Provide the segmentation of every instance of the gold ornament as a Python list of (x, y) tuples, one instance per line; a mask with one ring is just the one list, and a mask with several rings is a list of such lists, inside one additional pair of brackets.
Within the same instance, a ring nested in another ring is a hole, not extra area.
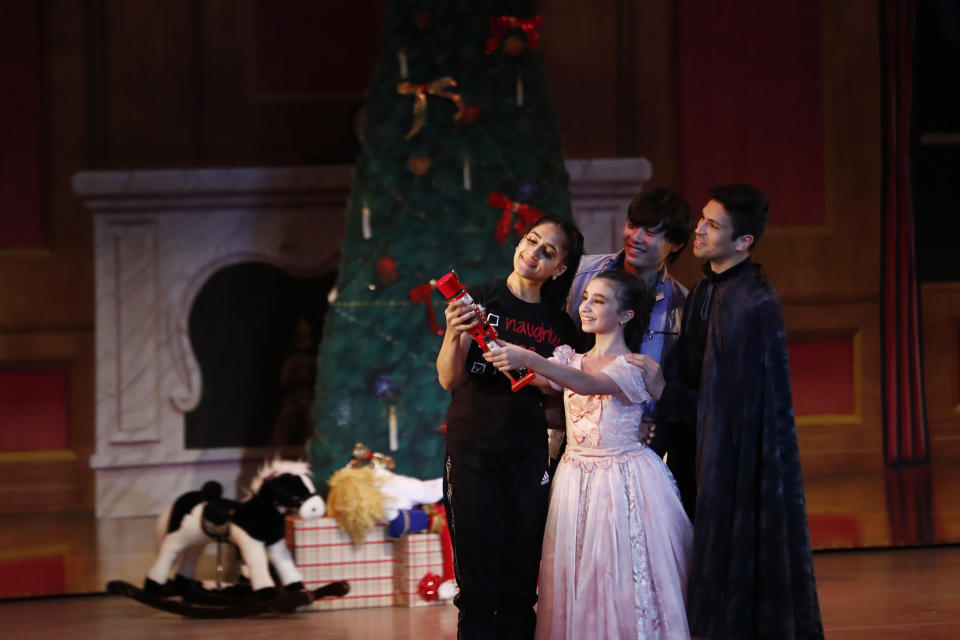
[(457, 82), (452, 77), (444, 77), (425, 84), (417, 84), (409, 82), (400, 83), (396, 89), (399, 95), (412, 95), (416, 98), (413, 107), (414, 120), (412, 128), (404, 137), (408, 140), (415, 136), (421, 129), (425, 121), (427, 109), (427, 96), (431, 95), (450, 99), (457, 106), (457, 111), (454, 116), (454, 121), (459, 122), (463, 115), (464, 107), (461, 95), (453, 92), (451, 88), (457, 86)]
[(502, 49), (505, 54), (512, 57), (517, 57), (523, 54), (526, 48), (526, 43), (524, 39), (515, 34), (510, 34), (505, 37), (503, 41)]
[(428, 156), (411, 156), (408, 161), (408, 168), (413, 175), (422, 176), (428, 171), (432, 164), (432, 159)]

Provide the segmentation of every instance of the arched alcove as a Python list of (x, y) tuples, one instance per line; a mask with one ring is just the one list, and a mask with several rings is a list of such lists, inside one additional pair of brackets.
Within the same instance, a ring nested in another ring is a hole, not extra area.
[(295, 276), (272, 265), (258, 262), (246, 262), (219, 269), (202, 287), (191, 306), (188, 323), (190, 342), (201, 371), (202, 392), (199, 404), (185, 415), (184, 445), (186, 449), (204, 449), (224, 447), (303, 446), (312, 432), (311, 403), (316, 374), (316, 358), (329, 291), (335, 281), (336, 271), (312, 277)]

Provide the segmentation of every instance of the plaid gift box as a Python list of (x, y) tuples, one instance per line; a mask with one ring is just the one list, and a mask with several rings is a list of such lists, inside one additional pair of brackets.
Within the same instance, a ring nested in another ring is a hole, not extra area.
[(443, 556), (441, 535), (431, 533), (411, 533), (394, 541), (394, 592), (393, 604), (402, 607), (416, 607), (448, 604), (443, 600), (426, 600), (419, 594), (419, 583), (427, 573), (443, 576)]
[(326, 610), (389, 606), (394, 605), (394, 542), (386, 536), (386, 527), (381, 524), (374, 525), (367, 533), (363, 545), (353, 545), (348, 534), (340, 528), (332, 518), (323, 518), (306, 522), (297, 517), (288, 517), (287, 522), (287, 543), (291, 547), (295, 562), (302, 574), (306, 588), (312, 589), (334, 581), (347, 580), (351, 589), (345, 597), (320, 599), (309, 606), (318, 610)]

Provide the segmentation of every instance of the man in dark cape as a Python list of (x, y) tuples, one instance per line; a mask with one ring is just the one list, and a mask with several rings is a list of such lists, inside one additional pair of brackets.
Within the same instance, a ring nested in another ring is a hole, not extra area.
[[(669, 430), (697, 447), (686, 454), (695, 464), (667, 458), (676, 472), (695, 471), (696, 496), (685, 495), (685, 504), (693, 506), (694, 552), (687, 607), (692, 637), (714, 640), (789, 639), (823, 638), (813, 567), (792, 402), (785, 330), (779, 299), (759, 266), (750, 261), (750, 251), (764, 230), (769, 207), (763, 194), (747, 184), (713, 188), (696, 231), (694, 254), (707, 260), (704, 277), (687, 300), (682, 333), (661, 405), (660, 421)], [(671, 449), (671, 458), (683, 455)]]

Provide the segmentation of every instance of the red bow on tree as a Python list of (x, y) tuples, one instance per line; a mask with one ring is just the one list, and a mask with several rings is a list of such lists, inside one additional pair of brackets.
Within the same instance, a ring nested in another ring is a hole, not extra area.
[(537, 49), (540, 35), (537, 30), (542, 24), (542, 16), (535, 16), (531, 18), (522, 19), (511, 16), (497, 16), (489, 19), (491, 33), (486, 42), (485, 52), (490, 54), (496, 51), (504, 37), (512, 30), (521, 28), (526, 38), (527, 46), (531, 49)]
[(499, 244), (503, 244), (508, 236), (513, 218), (513, 213), (517, 214), (518, 218), (512, 225), (518, 236), (522, 237), (538, 219), (544, 216), (544, 212), (532, 206), (510, 200), (505, 194), (498, 192), (491, 192), (488, 197), (488, 205), (502, 210), (502, 214), (496, 226), (495, 237)]
[(428, 282), (417, 286), (409, 290), (409, 300), (415, 304), (423, 304), (426, 309), (428, 322), (431, 332), (437, 335), (444, 335), (444, 329), (440, 327), (437, 318), (432, 302), (432, 292), (436, 287), (436, 281), (432, 280)]

